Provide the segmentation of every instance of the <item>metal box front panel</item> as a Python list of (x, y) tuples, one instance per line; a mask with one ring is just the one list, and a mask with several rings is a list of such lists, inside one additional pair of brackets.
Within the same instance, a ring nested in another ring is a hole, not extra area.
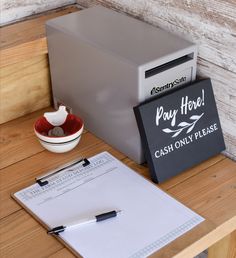
[(72, 112), (84, 118), (85, 127), (96, 135), (126, 154), (134, 160), (139, 163), (143, 161), (143, 155), (141, 146), (141, 142), (132, 107), (139, 103), (138, 68), (124, 61), (79, 40), (59, 32), (51, 27), (47, 28), (52, 83), (53, 95), (56, 100), (72, 108)]

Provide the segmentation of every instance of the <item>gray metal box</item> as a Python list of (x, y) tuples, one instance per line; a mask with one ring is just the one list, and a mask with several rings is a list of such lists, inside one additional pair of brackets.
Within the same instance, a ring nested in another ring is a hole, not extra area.
[(170, 33), (133, 18), (102, 7), (97, 6), (50, 20), (46, 25), (53, 95), (55, 105), (62, 103), (72, 108), (73, 112), (83, 118), (85, 122), (85, 127), (125, 154), (138, 163), (142, 163), (144, 159), (140, 136), (133, 111), (133, 107), (145, 100), (194, 80), (196, 76), (196, 67), (197, 49), (196, 45)]

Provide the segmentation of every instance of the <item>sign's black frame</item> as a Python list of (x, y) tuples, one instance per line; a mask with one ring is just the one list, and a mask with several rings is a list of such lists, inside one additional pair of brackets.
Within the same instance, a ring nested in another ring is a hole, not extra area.
[(204, 79), (171, 92), (146, 102), (134, 107), (134, 111), (142, 142), (145, 156), (149, 167), (152, 180), (157, 183), (162, 182), (203, 161), (219, 153), (225, 149), (225, 145), (216, 105), (213, 91), (210, 79)]

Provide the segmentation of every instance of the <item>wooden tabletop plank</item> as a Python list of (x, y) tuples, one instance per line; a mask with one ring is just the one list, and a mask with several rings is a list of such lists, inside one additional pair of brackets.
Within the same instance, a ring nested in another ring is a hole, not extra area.
[[(215, 164), (227, 158), (223, 154), (219, 154), (191, 168), (186, 170), (178, 175), (173, 177), (166, 181), (158, 185), (160, 186), (160, 187), (166, 191), (171, 188), (188, 179)], [(123, 160), (123, 162), (133, 169), (138, 172), (145, 177), (149, 179), (150, 179), (149, 170), (147, 166), (147, 164), (141, 165), (138, 164), (128, 158), (127, 158)]]
[(57, 10), (49, 11), (47, 14), (39, 15), (35, 18), (22, 22), (0, 28), (0, 55), (1, 59), (0, 66), (1, 67), (25, 60), (34, 56), (40, 55), (44, 54), (48, 52), (47, 48), (47, 44), (45, 36), (45, 22), (50, 19), (73, 12), (80, 10), (76, 5), (64, 7)]
[[(231, 258), (229, 257), (233, 258), (236, 257), (236, 231), (234, 231), (234, 232), (223, 239), (215, 244), (208, 252), (208, 258), (226, 258), (224, 257)], [(228, 254), (228, 256), (224, 255), (227, 254)]]
[(36, 257), (38, 258), (42, 257), (46, 257), (58, 251), (63, 246), (56, 239), (48, 235), (41, 225), (28, 214), (23, 210), (21, 210), (5, 218), (0, 221), (0, 233), (1, 237), (0, 250), (1, 258), (12, 258), (16, 257), (17, 258), (21, 257), (28, 258)]
[[(231, 193), (233, 194), (227, 196), (221, 201), (215, 202), (214, 205), (208, 206), (208, 210), (207, 207), (204, 211), (204, 206), (202, 212), (203, 216), (210, 218), (214, 218), (214, 222), (218, 225), (222, 225), (225, 221), (226, 222), (232, 218), (236, 218), (236, 207), (235, 209), (236, 199), (235, 192)], [(235, 229), (235, 228), (232, 227), (231, 231)]]
[[(52, 110), (52, 108), (48, 108), (41, 110), (11, 121), (0, 126), (0, 169), (6, 167), (19, 161), (43, 151), (44, 149), (39, 143), (36, 138), (34, 133), (33, 126), (37, 118), (41, 116), (46, 112)], [(30, 148), (25, 148), (25, 146), (30, 146)]]
[(63, 248), (55, 253), (47, 257), (50, 258), (72, 258), (77, 257), (73, 254), (72, 253), (72, 252), (68, 250), (68, 249), (64, 247), (65, 248)]
[(177, 258), (194, 257), (203, 251), (209, 246), (207, 246), (208, 238), (208, 234), (214, 230), (214, 226), (208, 221), (204, 221), (196, 227), (189, 231), (184, 234), (174, 241), (170, 243), (162, 248), (157, 252), (151, 255), (150, 258), (161, 258), (168, 257)]
[(219, 225), (225, 222), (231, 217), (236, 216), (236, 201), (234, 201), (236, 198), (236, 163), (229, 159), (225, 159), (208, 168), (178, 185), (168, 190), (168, 192), (176, 198), (192, 209), (195, 210), (206, 218), (210, 220), (216, 224), (214, 225)]

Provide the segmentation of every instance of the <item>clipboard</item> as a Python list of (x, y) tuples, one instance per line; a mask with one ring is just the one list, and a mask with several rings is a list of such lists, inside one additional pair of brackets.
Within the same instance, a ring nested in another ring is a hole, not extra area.
[(202, 217), (174, 199), (150, 182), (129, 168), (107, 152), (103, 152), (88, 159), (84, 159), (75, 161), (47, 174), (47, 180), (38, 178), (45, 184), (40, 185), (39, 181), (28, 187), (13, 194), (12, 197), (48, 230), (53, 227), (67, 222), (73, 219), (73, 217), (83, 217), (99, 212), (104, 212), (113, 209), (121, 209), (123, 214), (117, 218), (94, 224), (81, 227), (71, 231), (61, 233), (56, 237), (76, 255), (88, 258), (132, 257), (133, 258), (146, 257), (170, 243), (204, 221)]

